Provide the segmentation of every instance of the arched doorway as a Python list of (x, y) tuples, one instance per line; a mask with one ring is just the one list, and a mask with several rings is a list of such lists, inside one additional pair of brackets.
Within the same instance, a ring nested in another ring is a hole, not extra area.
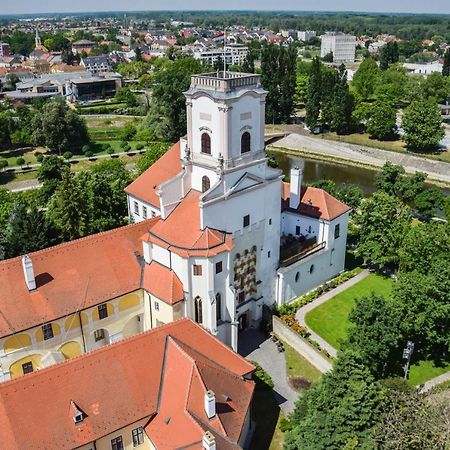
[(90, 336), (90, 341), (89, 350), (91, 350), (99, 348), (110, 343), (110, 338), (109, 331), (103, 327), (92, 332)]
[(249, 324), (248, 323), (248, 312), (245, 313), (244, 313), (238, 318), (239, 326), (239, 331), (243, 331), (247, 329)]
[(209, 177), (205, 176), (203, 176), (202, 179), (202, 191), (203, 193), (210, 189), (210, 181)]
[(125, 325), (122, 332), (123, 338), (126, 338), (137, 334), (141, 332), (142, 332), (142, 322), (143, 318), (139, 315), (136, 315), (129, 319)]
[(198, 295), (194, 300), (194, 318), (195, 322), (200, 323), (198, 324), (203, 324), (203, 317), (202, 304), (202, 300)]

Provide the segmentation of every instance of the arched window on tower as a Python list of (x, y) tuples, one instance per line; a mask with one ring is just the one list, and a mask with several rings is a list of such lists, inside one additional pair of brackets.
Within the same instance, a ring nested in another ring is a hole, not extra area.
[(203, 176), (202, 179), (202, 192), (205, 192), (210, 189), (210, 180), (207, 176)]
[(249, 132), (244, 132), (241, 137), (241, 154), (248, 153), (246, 152), (250, 152), (251, 148), (251, 137)]
[(205, 132), (201, 134), (201, 152), (207, 154), (211, 155), (211, 139), (209, 134)]
[(221, 321), (222, 321), (222, 306), (221, 295), (222, 294), (218, 293), (216, 295), (216, 319), (217, 323)]
[(202, 304), (202, 300), (200, 297), (196, 297), (194, 300), (194, 313), (195, 317), (194, 318), (197, 323), (201, 324), (203, 323)]

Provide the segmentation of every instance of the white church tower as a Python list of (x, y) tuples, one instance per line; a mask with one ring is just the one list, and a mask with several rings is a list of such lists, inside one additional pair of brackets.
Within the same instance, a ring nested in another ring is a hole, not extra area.
[(263, 304), (271, 305), (275, 296), (275, 281), (279, 258), (280, 231), (281, 191), (282, 171), (268, 167), (264, 137), (266, 91), (261, 87), (260, 75), (226, 72), (219, 72), (194, 76), (189, 90), (185, 93), (187, 100), (187, 139), (180, 147), (185, 153), (185, 168), (191, 172), (192, 188), (203, 192), (200, 202), (201, 226), (225, 231), (233, 234), (233, 247), (228, 268), (231, 278), (230, 283), (236, 303), (236, 316), (242, 329), (261, 318)]

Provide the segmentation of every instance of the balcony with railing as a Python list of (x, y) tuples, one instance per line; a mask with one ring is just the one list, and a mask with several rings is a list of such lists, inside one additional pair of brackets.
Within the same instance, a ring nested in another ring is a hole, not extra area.
[(191, 88), (197, 87), (210, 89), (225, 92), (244, 87), (261, 87), (260, 75), (235, 72), (222, 71), (214, 72), (191, 76)]
[(289, 266), (325, 248), (327, 242), (317, 242), (317, 237), (306, 237), (302, 235), (298, 236), (288, 235), (281, 235), (280, 252), (280, 266), (285, 267)]

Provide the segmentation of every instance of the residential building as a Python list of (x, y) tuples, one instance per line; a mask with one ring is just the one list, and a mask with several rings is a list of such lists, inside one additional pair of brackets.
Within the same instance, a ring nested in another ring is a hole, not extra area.
[(72, 43), (72, 52), (75, 54), (80, 54), (84, 52), (84, 53), (89, 54), (92, 50), (97, 44), (98, 43), (88, 40), (83, 39)]
[(105, 97), (113, 97), (122, 84), (122, 77), (116, 73), (109, 73), (93, 74), (90, 72), (78, 72), (61, 72), (42, 75), (23, 82), (16, 85), (16, 91), (8, 92), (4, 94), (12, 100), (30, 101), (34, 98), (41, 97), (49, 97), (62, 96), (72, 102), (92, 100)]
[(225, 60), (227, 65), (242, 65), (246, 58), (248, 51), (248, 47), (241, 44), (227, 44), (225, 48), (219, 47), (214, 48), (206, 47), (198, 47), (193, 50), (193, 57), (203, 62), (203, 64), (212, 66), (220, 59)]
[(333, 54), (333, 62), (338, 64), (354, 62), (356, 53), (356, 37), (351, 35), (346, 34), (339, 32), (328, 32), (321, 36), (321, 56), (322, 58), (331, 53)]
[(317, 35), (315, 31), (307, 30), (305, 31), (298, 31), (297, 34), (297, 39), (304, 42), (308, 42)]
[(3, 450), (16, 450), (42, 448), (63, 450), (124, 449), (171, 450), (175, 449), (236, 450), (247, 447), (251, 429), (250, 405), (255, 385), (250, 378), (254, 367), (191, 320), (182, 320), (117, 343), (0, 385), (0, 432)]
[(443, 63), (439, 61), (437, 61), (430, 63), (404, 63), (403, 66), (406, 70), (408, 74), (409, 73), (423, 76), (427, 76), (433, 73), (442, 73)]
[(102, 73), (112, 72), (112, 65), (111, 61), (107, 55), (101, 55), (99, 56), (94, 56), (81, 58), (80, 65), (84, 67), (86, 70), (91, 72), (95, 74)]

